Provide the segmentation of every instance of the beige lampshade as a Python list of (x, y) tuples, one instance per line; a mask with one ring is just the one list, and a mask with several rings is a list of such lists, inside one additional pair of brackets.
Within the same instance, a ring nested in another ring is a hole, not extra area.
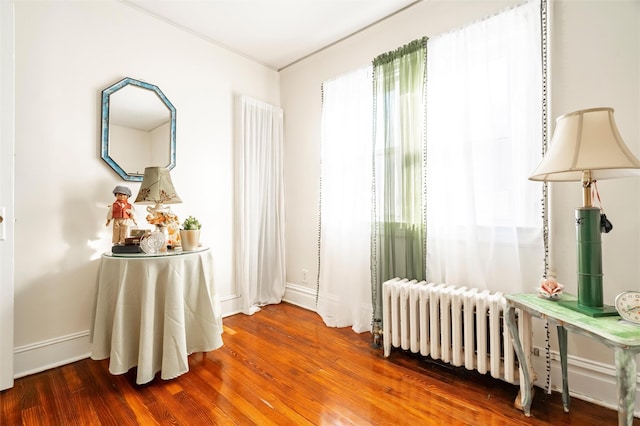
[(135, 203), (142, 204), (172, 204), (183, 203), (177, 194), (173, 185), (170, 175), (169, 170), (163, 167), (146, 167), (140, 189), (136, 198)]
[(606, 179), (634, 175), (638, 174), (632, 169), (640, 169), (640, 162), (629, 149), (621, 138), (614, 120), (612, 108), (593, 108), (568, 113), (557, 118), (555, 131), (549, 148), (545, 156), (529, 179), (536, 181), (582, 181), (584, 171), (590, 171), (591, 180)]

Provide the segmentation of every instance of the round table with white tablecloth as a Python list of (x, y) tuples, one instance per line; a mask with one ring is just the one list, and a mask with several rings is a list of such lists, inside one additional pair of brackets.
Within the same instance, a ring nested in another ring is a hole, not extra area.
[(188, 355), (195, 352), (208, 352), (223, 346), (221, 311), (213, 280), (213, 263), (211, 251), (207, 248), (190, 252), (173, 252), (157, 255), (135, 254), (131, 255), (106, 253), (102, 257), (98, 272), (96, 294), (91, 327), (92, 359), (99, 360), (109, 358), (109, 371), (113, 374), (122, 374), (137, 365), (136, 383), (143, 384), (152, 380), (159, 371), (162, 379), (174, 378), (188, 371)]

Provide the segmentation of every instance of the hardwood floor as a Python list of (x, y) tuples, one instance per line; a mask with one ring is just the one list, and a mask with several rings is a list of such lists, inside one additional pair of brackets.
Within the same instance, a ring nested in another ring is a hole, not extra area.
[(426, 360), (396, 349), (388, 359), (383, 358), (381, 350), (371, 348), (369, 333), (358, 335), (350, 329), (327, 328), (315, 313), (284, 303), (268, 306), (251, 317), (239, 314), (225, 319), (224, 347), (216, 351), (190, 355), (190, 372), (167, 382), (158, 378), (143, 387), (135, 384), (135, 369), (119, 377), (108, 373), (108, 361), (85, 360), (16, 380), (14, 388), (0, 392), (0, 425), (251, 425), (582, 425), (617, 425), (617, 412), (575, 399), (571, 400), (571, 413), (564, 413), (559, 394), (546, 395), (538, 388), (529, 419), (512, 405), (519, 388), (498, 380)]

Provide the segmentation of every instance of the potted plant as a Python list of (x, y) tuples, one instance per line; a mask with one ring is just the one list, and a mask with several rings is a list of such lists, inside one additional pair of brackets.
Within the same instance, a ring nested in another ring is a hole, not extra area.
[(182, 229), (180, 230), (180, 234), (182, 249), (184, 251), (196, 250), (199, 246), (199, 241), (201, 225), (197, 218), (192, 216), (188, 216), (184, 221), (182, 225)]

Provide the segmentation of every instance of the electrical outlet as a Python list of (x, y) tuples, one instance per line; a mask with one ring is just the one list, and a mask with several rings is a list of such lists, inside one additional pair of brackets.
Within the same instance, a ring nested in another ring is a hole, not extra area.
[(537, 356), (536, 357), (540, 356), (540, 349), (538, 347), (534, 347), (533, 350), (533, 356)]
[(302, 281), (303, 283), (307, 283), (308, 281), (308, 270), (306, 269), (302, 269)]

